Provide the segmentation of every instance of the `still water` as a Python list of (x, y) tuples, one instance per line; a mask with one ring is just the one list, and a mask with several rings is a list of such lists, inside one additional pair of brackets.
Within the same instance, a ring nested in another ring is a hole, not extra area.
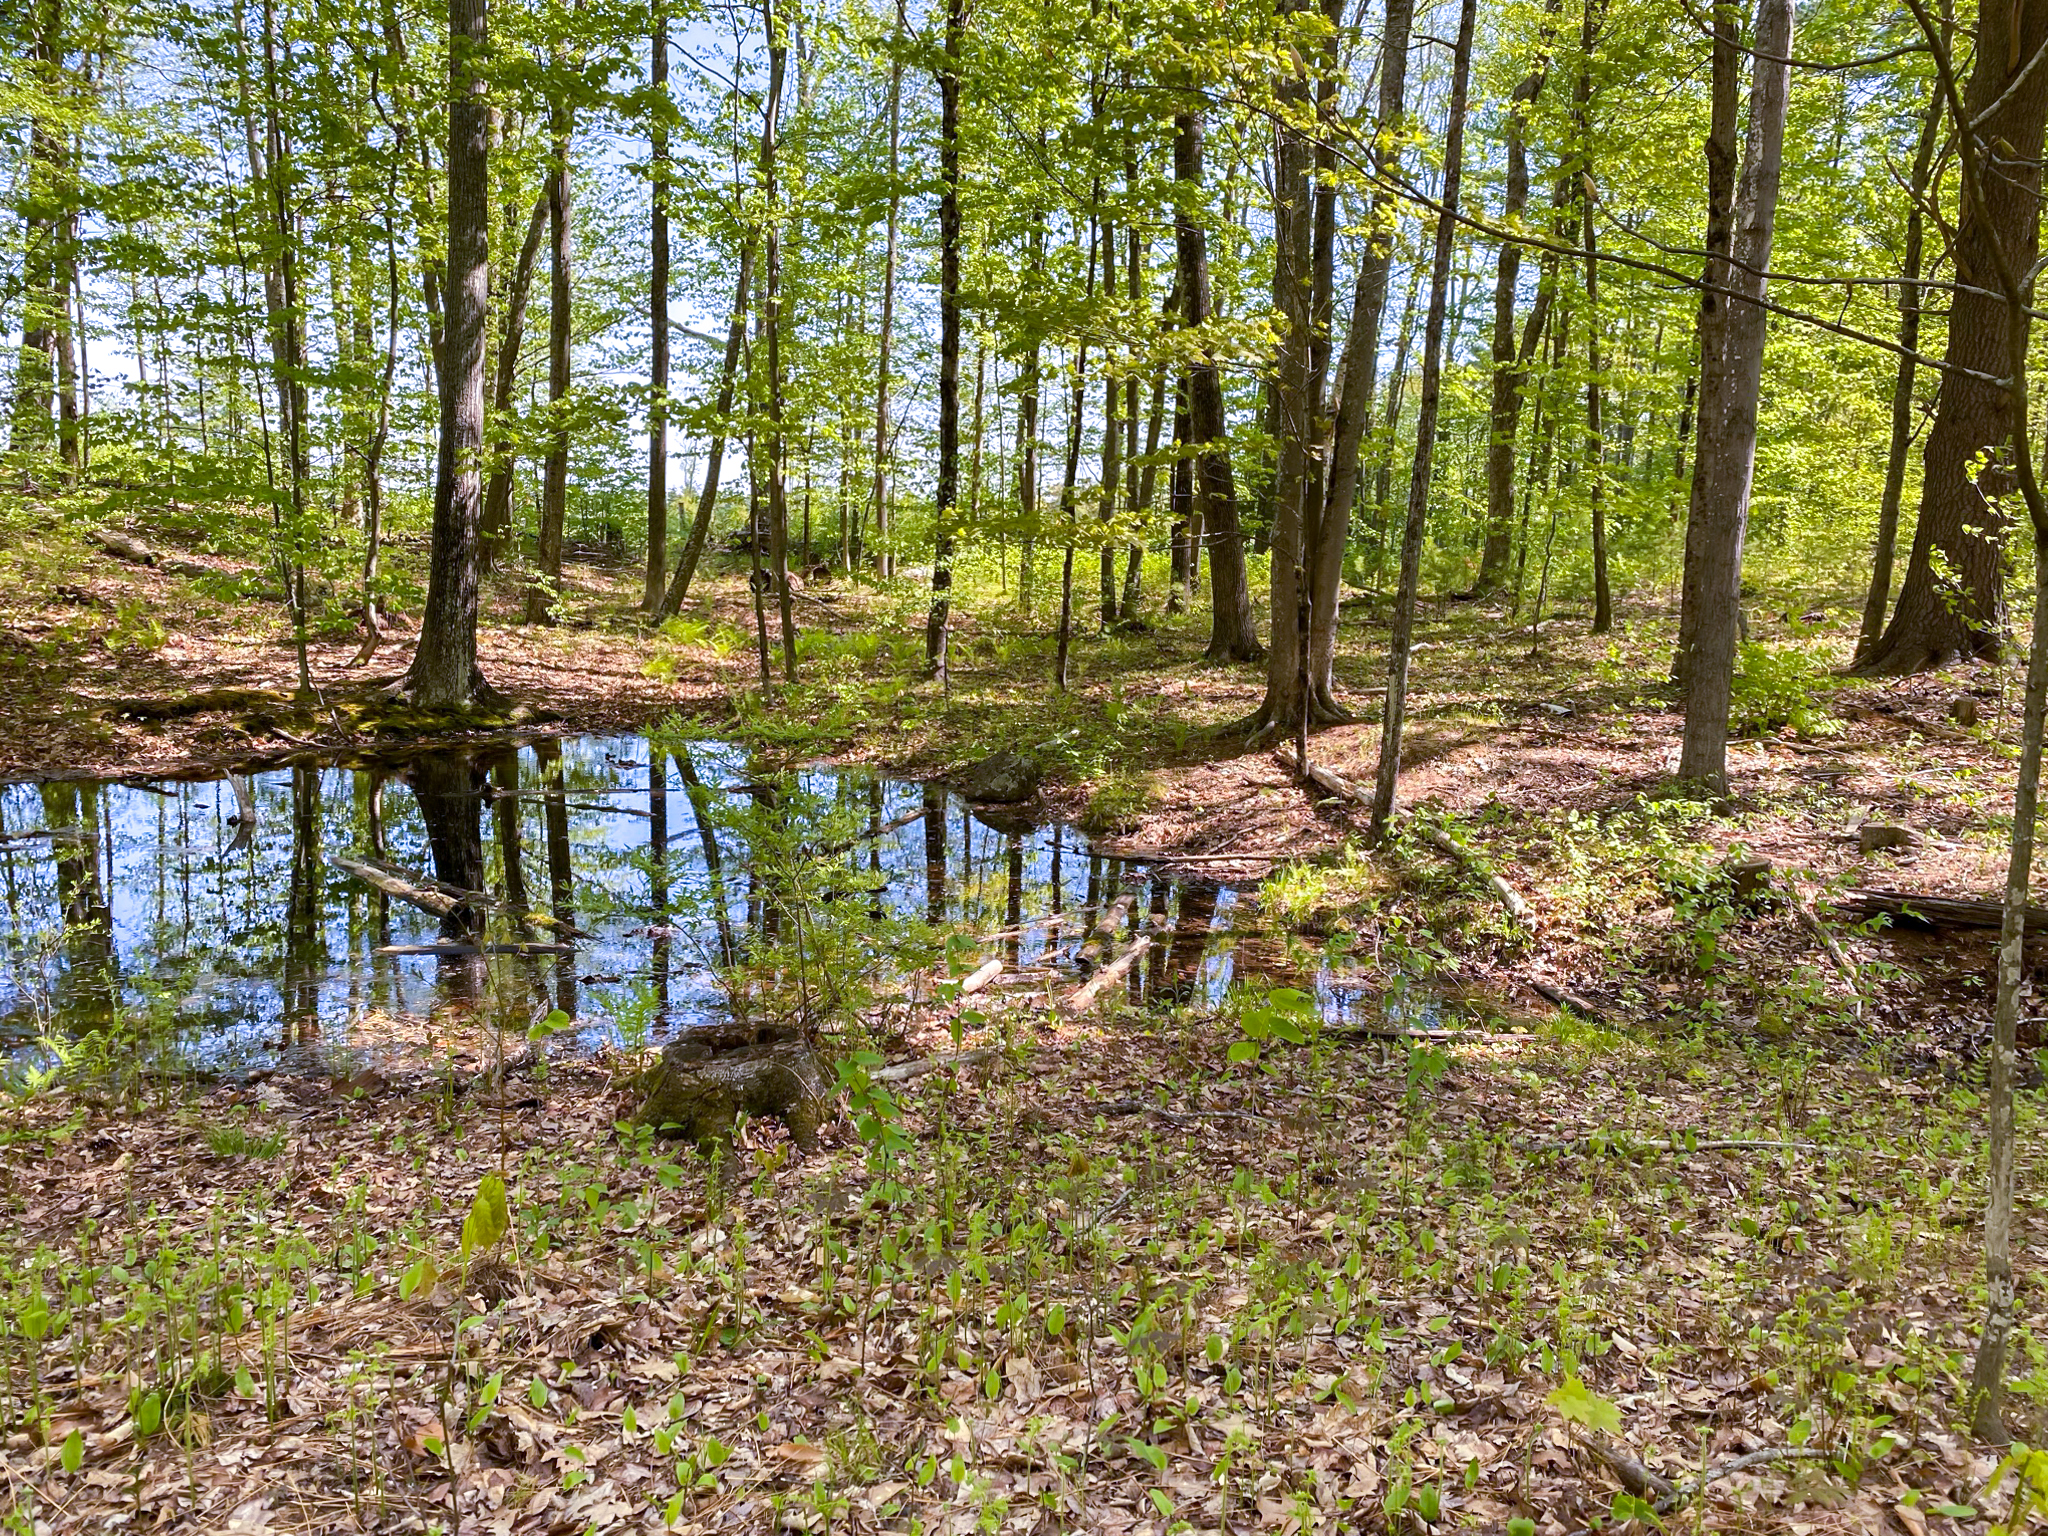
[[(484, 1007), (515, 1028), (560, 1007), (585, 1045), (656, 1039), (730, 1018), (719, 968), (777, 922), (772, 873), (803, 850), (808, 880), (841, 864), (868, 904), (877, 946), (919, 922), (952, 934), (955, 969), (1001, 957), (1004, 988), (1041, 991), (1071, 984), (1087, 916), (1132, 893), (1121, 931), (1172, 930), (1127, 982), (1133, 1000), (1216, 999), (1243, 973), (1314, 987), (1330, 1018), (1364, 1009), (1355, 988), (1258, 937), (1251, 905), (1236, 890), (1093, 852), (1075, 828), (967, 804), (945, 788), (826, 765), (768, 778), (730, 743), (653, 744), (645, 737), (582, 737), (375, 768), (303, 765), (235, 781), (74, 782), (0, 785), (0, 1047), (21, 1063), (120, 1023), (171, 1064), (230, 1075), (264, 1067), (342, 1073), (364, 1063), (432, 1058), (447, 1048), (443, 1020)], [(493, 898), (482, 928), (438, 917), (370, 886), (340, 861), (367, 858), (416, 882), (429, 876)], [(561, 953), (454, 955), (446, 949), (489, 937)], [(556, 920), (542, 927), (518, 921), (528, 911)]]

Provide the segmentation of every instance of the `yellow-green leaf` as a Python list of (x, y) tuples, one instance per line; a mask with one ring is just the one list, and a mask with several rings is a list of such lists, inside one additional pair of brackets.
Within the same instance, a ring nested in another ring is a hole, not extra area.
[(510, 1227), (508, 1198), (502, 1178), (494, 1173), (483, 1178), (461, 1232), (461, 1251), (465, 1259), (475, 1253), (487, 1250), (503, 1239)]
[(1569, 1376), (1563, 1384), (1548, 1395), (1546, 1402), (1558, 1410), (1567, 1421), (1609, 1434), (1619, 1434), (1621, 1430), (1620, 1414), (1616, 1405), (1592, 1392), (1575, 1376)]

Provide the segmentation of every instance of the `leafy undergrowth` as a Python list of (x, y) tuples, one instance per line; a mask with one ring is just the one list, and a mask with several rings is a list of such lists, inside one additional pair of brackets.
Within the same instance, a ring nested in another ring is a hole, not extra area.
[[(500, 1102), (444, 1084), (349, 1101), (263, 1088), (119, 1108), (56, 1092), (11, 1107), (4, 1178), (8, 1528), (26, 1531), (1251, 1531), (1618, 1528), (1656, 1502), (1578, 1438), (1599, 1435), (1679, 1490), (1668, 1529), (1764, 1532), (1981, 1529), (2013, 1496), (1958, 1428), (1958, 1395), (1979, 1310), (1976, 1099), (1801, 1051), (1621, 1037), (1558, 1017), (1529, 1030), (1403, 1041), (1306, 1029), (1299, 995), (1281, 992), (1212, 1014), (1130, 1014), (1088, 1026), (1012, 1010), (976, 1027), (991, 1054), (893, 1085), (849, 1067), (850, 1109), (819, 1154), (799, 1159), (773, 1126), (750, 1127), (723, 1179), (696, 1153), (620, 1125), (630, 1101), (601, 1063), (513, 1070)], [(2014, 1425), (2039, 1444), (2048, 1386), (2039, 1346), (2021, 1337)], [(938, 1018), (909, 1033), (915, 1053), (952, 1050)], [(2022, 1158), (2022, 1213), (2039, 1201), (2039, 1167)]]

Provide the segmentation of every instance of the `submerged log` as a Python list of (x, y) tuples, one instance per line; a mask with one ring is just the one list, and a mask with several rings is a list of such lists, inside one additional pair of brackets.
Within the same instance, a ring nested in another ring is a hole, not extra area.
[(824, 1065), (808, 1044), (800, 1040), (781, 1041), (713, 1054), (700, 1040), (680, 1039), (669, 1042), (650, 1076), (648, 1091), (636, 1119), (664, 1134), (680, 1136), (700, 1143), (729, 1144), (738, 1114), (781, 1119), (799, 1149), (811, 1152), (818, 1144), (818, 1132), (832, 1113)]
[(542, 956), (575, 954), (576, 946), (564, 944), (509, 942), (505, 943), (472, 944), (450, 943), (396, 944), (377, 946), (370, 952), (376, 956), (423, 956), (461, 958), (483, 955)]
[(356, 858), (340, 854), (331, 861), (338, 867), (389, 896), (405, 902), (438, 917), (452, 916), (464, 903), (454, 895), (416, 883), (398, 874)]

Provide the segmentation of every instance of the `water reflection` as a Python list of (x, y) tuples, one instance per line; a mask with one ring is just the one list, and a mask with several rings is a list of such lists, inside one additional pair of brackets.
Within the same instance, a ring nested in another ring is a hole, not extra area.
[[(0, 785), (0, 1034), (18, 1045), (44, 1031), (77, 1036), (116, 1019), (145, 1020), (193, 1066), (230, 1072), (284, 1060), (314, 1067), (435, 1049), (439, 1024), (486, 1004), (518, 1028), (554, 1006), (576, 1018), (587, 1042), (723, 1022), (728, 1008), (714, 976), (818, 893), (793, 890), (791, 849), (803, 801), (829, 807), (848, 832), (829, 855), (882, 945), (892, 924), (922, 920), (973, 936), (973, 958), (1000, 956), (1008, 971), (1001, 985), (1048, 992), (1069, 985), (1073, 954), (1089, 927), (1131, 893), (1106, 954), (1147, 930), (1160, 939), (1124, 982), (1133, 998), (1216, 1000), (1244, 965), (1288, 974), (1288, 961), (1273, 944), (1234, 930), (1247, 908), (1232, 889), (1177, 879), (1089, 850), (1071, 829), (972, 808), (941, 787), (818, 767), (786, 779), (786, 804), (731, 744), (653, 745), (636, 737), (546, 741), (486, 755), (436, 754), (391, 771), (308, 765), (257, 775), (246, 786), (250, 816), (229, 782)], [(361, 857), (453, 896), (443, 916), (420, 910), (336, 866), (342, 856)], [(1359, 1001), (1327, 975), (1315, 981), (1333, 1015)]]

